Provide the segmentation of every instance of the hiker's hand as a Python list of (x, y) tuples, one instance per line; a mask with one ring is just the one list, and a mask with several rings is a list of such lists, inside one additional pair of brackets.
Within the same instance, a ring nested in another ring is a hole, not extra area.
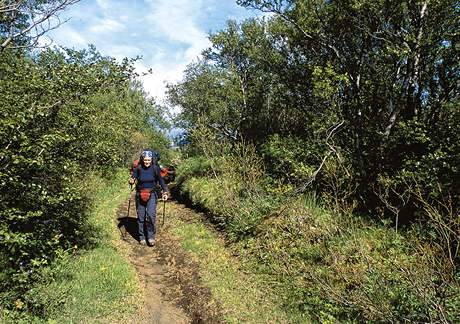
[(130, 178), (128, 182), (129, 182), (130, 185), (133, 185), (135, 181), (135, 179), (134, 178)]
[(168, 198), (168, 194), (169, 193), (165, 192), (162, 194), (162, 198), (163, 200), (167, 200)]

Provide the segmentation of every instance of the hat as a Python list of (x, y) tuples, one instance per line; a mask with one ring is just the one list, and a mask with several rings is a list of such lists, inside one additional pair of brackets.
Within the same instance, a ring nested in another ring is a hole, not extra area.
[(152, 158), (153, 156), (153, 155), (152, 151), (143, 151), (142, 153), (142, 157), (145, 158), (147, 157)]

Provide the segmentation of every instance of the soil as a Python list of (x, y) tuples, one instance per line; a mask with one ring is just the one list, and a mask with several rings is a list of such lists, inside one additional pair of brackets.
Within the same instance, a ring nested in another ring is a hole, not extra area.
[(222, 311), (219, 305), (212, 297), (210, 289), (202, 285), (198, 272), (198, 264), (181, 248), (180, 243), (171, 233), (171, 228), (167, 221), (162, 225), (163, 209), (166, 205), (166, 212), (167, 218), (174, 217), (179, 217), (183, 220), (187, 220), (194, 211), (175, 201), (168, 201), (164, 206), (163, 202), (159, 202), (158, 207), (156, 243), (152, 246), (144, 246), (139, 244), (137, 234), (137, 221), (133, 195), (130, 200), (121, 205), (117, 211), (118, 227), (120, 231), (120, 237), (122, 248), (127, 251), (129, 260), (135, 268), (141, 285), (142, 295), (137, 299), (140, 304), (138, 312), (128, 323), (224, 323)]

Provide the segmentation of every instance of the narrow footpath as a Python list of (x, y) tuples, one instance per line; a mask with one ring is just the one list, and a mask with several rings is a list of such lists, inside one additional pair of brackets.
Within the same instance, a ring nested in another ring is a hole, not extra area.
[[(168, 218), (172, 216), (187, 219), (187, 214), (195, 212), (174, 201), (159, 202), (157, 210), (157, 231), (156, 242), (153, 247), (138, 245), (137, 236), (136, 210), (133, 193), (130, 204), (128, 200), (119, 207), (116, 213), (122, 248), (127, 251), (129, 260), (137, 271), (143, 295), (138, 297), (139, 311), (128, 323), (224, 323), (221, 309), (212, 298), (210, 289), (201, 285), (198, 273), (198, 266), (183, 250), (178, 242), (171, 233)], [(165, 221), (163, 225), (163, 211), (166, 215)]]

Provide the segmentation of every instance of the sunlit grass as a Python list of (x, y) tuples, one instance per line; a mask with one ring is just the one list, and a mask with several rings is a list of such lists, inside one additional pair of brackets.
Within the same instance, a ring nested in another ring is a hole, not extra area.
[(255, 323), (288, 322), (288, 317), (275, 302), (274, 292), (263, 282), (263, 278), (240, 269), (241, 265), (230, 253), (221, 240), (201, 223), (185, 223), (175, 218), (173, 228), (173, 233), (178, 236), (184, 249), (193, 255), (199, 264), (200, 274), (203, 284), (210, 288), (214, 297), (221, 305), (223, 309), (225, 320), (230, 323), (239, 323), (246, 322)]
[(133, 312), (134, 306), (133, 294), (137, 291), (138, 287), (134, 272), (130, 265), (110, 246), (102, 246), (69, 261), (56, 275), (56, 280), (47, 286), (38, 287), (35, 293), (49, 301), (45, 309), (46, 317), (58, 323), (67, 322), (83, 323), (82, 322), (106, 321), (110, 318), (117, 318)]
[[(386, 224), (349, 212), (346, 207), (339, 213), (336, 208), (328, 208), (324, 199), (319, 199), (313, 192), (290, 197), (284, 186), (266, 188), (262, 179), (254, 192), (240, 191), (240, 183), (236, 183), (234, 177), (224, 172), (219, 178), (193, 175), (187, 179), (183, 179), (180, 192), (205, 211), (229, 242), (226, 246), (238, 254), (237, 262), (224, 249), (214, 248), (214, 244), (222, 246), (202, 225), (180, 223), (176, 230), (183, 240), (183, 247), (195, 255), (201, 266), (203, 279), (223, 305), (229, 322), (291, 322), (295, 323), (316, 322), (326, 323), (345, 322), (405, 321), (417, 322), (447, 317), (454, 322), (458, 321), (458, 298), (460, 290), (457, 274), (434, 241), (426, 238), (424, 229), (417, 226), (397, 232)], [(447, 292), (443, 296), (439, 291)]]
[(103, 234), (99, 246), (91, 251), (86, 251), (80, 256), (70, 261), (67, 267), (59, 275), (62, 281), (55, 283), (57, 290), (66, 290), (66, 301), (61, 309), (55, 309), (50, 312), (51, 317), (59, 322), (63, 321), (86, 322), (92, 319), (117, 318), (122, 315), (131, 313), (134, 309), (134, 303), (133, 296), (139, 288), (134, 270), (127, 260), (121, 256), (119, 251), (113, 247), (113, 241), (118, 238), (114, 214), (119, 205), (126, 199), (129, 193), (126, 183), (126, 174), (123, 170), (116, 175), (112, 183), (108, 184), (100, 178), (94, 179), (93, 185), (103, 189), (98, 192), (93, 211), (90, 221), (94, 224), (99, 234)]
[(122, 170), (116, 174), (110, 182), (93, 176), (86, 185), (91, 187), (87, 190), (93, 190), (96, 196), (89, 221), (94, 229), (95, 245), (93, 249), (80, 251), (80, 247), (75, 246), (73, 251), (63, 252), (61, 257), (47, 268), (43, 270), (42, 281), (30, 290), (25, 297), (41, 307), (42, 318), (30, 317), (25, 313), (21, 314), (12, 313), (5, 316), (3, 320), (7, 322), (40, 323), (89, 323), (100, 322), (109, 323), (129, 317), (136, 309), (135, 298), (140, 288), (134, 269), (123, 255), (121, 250), (115, 247), (119, 236), (115, 219), (115, 212), (119, 205), (128, 197), (129, 191), (126, 182), (126, 172)]

